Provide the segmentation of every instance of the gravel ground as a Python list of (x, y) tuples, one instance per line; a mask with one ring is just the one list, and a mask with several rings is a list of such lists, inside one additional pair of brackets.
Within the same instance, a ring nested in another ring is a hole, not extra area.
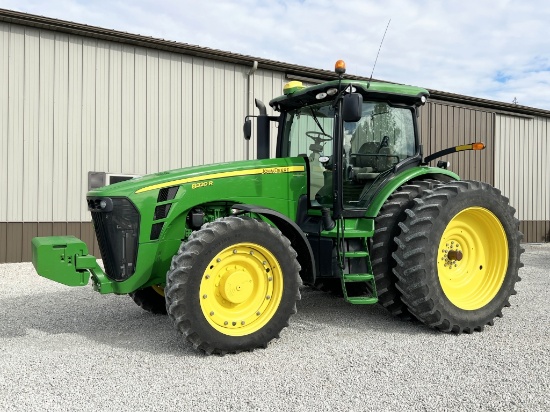
[(30, 263), (0, 265), (0, 411), (61, 410), (212, 410), (216, 411), (265, 410), (415, 410), (550, 411), (550, 245), (526, 245), (518, 292), (500, 320), (482, 333), (458, 336), (439, 333), (418, 324), (394, 320), (378, 306), (353, 306), (327, 294), (306, 289), (290, 326), (267, 349), (236, 355), (206, 357), (194, 351), (173, 328), (167, 317), (148, 314), (135, 305), (128, 296), (100, 295), (89, 287), (70, 288), (39, 277)]

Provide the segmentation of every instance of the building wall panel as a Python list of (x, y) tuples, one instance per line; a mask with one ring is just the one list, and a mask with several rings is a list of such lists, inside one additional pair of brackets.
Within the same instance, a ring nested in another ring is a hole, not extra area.
[[(8, 193), (8, 137), (9, 119), (8, 115), (9, 111), (9, 83), (10, 79), (9, 64), (9, 58), (10, 50), (9, 46), (10, 32), (10, 25), (0, 24), (0, 114), (2, 121), (0, 121), (0, 193)], [(0, 221), (7, 222), (8, 196), (0, 196)], [(0, 245), (0, 262), (5, 255), (5, 248)], [(0, 230), (0, 244), (4, 244), (2, 236), (2, 232)]]
[(147, 151), (147, 164), (146, 173), (151, 173), (152, 170), (158, 170), (158, 166), (159, 150), (158, 146), (159, 118), (159, 93), (158, 89), (159, 63), (159, 52), (155, 50), (147, 50), (147, 75), (146, 79), (147, 85), (146, 105), (147, 133), (146, 137), (147, 141), (146, 145)]
[(430, 101), (420, 109), (419, 128), (425, 156), (446, 148), (480, 141), (486, 144), (487, 149), (480, 151), (470, 151), (454, 153), (432, 161), (431, 165), (436, 165), (438, 160), (448, 160), (451, 164), (450, 170), (459, 174), (464, 179), (481, 180), (492, 184), (494, 180), (493, 166), (494, 136), (493, 126), (494, 118), (494, 113), (446, 104), (434, 101)]
[(28, 64), (31, 62), (39, 62), (39, 31), (35, 29), (25, 28), (25, 48), (24, 53), (25, 65), (24, 70), (25, 74), (24, 83), (24, 115), (23, 134), (24, 138), (22, 142), (24, 156), (22, 169), (22, 214), (27, 220), (36, 221), (38, 218), (38, 205), (36, 201), (38, 194), (38, 151), (40, 106), (37, 97), (36, 92), (39, 88), (40, 73), (38, 64)]
[(211, 99), (212, 105), (212, 110), (206, 110), (206, 112), (211, 114), (212, 134), (213, 142), (211, 151), (212, 157), (212, 163), (218, 163), (226, 161), (226, 146), (231, 144), (225, 137), (225, 132), (226, 122), (229, 115), (225, 109), (225, 76), (226, 64), (222, 62), (212, 62), (213, 75), (212, 83), (213, 87)]
[(109, 44), (99, 40), (96, 47), (95, 96), (90, 96), (95, 102), (95, 136), (91, 136), (95, 143), (95, 147), (94, 151), (95, 159), (94, 166), (96, 171), (109, 171), (109, 148), (110, 144), (109, 139)]
[(193, 57), (181, 55), (181, 64), (182, 80), (181, 87), (182, 93), (181, 110), (179, 115), (181, 118), (181, 160), (182, 166), (191, 166), (193, 163), (193, 142), (198, 139), (193, 134), (193, 127), (194, 115), (193, 110), (189, 110), (190, 102), (192, 102), (193, 96), (194, 79), (193, 76)]
[[(135, 65), (134, 91), (135, 95), (134, 104), (134, 126), (133, 135), (134, 155), (135, 159), (133, 173), (140, 174), (147, 174), (147, 159), (148, 151), (142, 149), (147, 147), (147, 56), (147, 50), (143, 48), (136, 48), (134, 53)], [(131, 173), (130, 168), (126, 173)], [(131, 142), (132, 136), (129, 136)]]
[(136, 146), (139, 145), (135, 131), (136, 88), (136, 55), (133, 48), (128, 46), (121, 47), (121, 104), (120, 108), (121, 128), (121, 155), (119, 167), (119, 172), (129, 174), (136, 173)]
[[(82, 110), (81, 119), (82, 117), (81, 144), (82, 151), (81, 162), (81, 166), (79, 174), (81, 181), (81, 188), (78, 196), (81, 200), (81, 206), (79, 210), (79, 221), (84, 221), (89, 219), (89, 214), (84, 203), (84, 195), (88, 188), (88, 172), (103, 170), (96, 167), (96, 104), (95, 100), (96, 88), (97, 40), (83, 39), (82, 48)], [(73, 196), (78, 197), (75, 193)]]
[(32, 259), (32, 246), (31, 242), (33, 237), (35, 237), (38, 230), (39, 223), (35, 222), (29, 222), (27, 223), (22, 223), (21, 252), (21, 256), (19, 260), (14, 260), (15, 262), (22, 261), (28, 261)]
[(168, 164), (171, 169), (183, 167), (182, 156), (182, 140), (187, 137), (189, 140), (191, 135), (182, 136), (182, 103), (184, 96), (182, 89), (182, 67), (181, 56), (174, 54), (168, 56), (170, 68), (169, 91), (169, 107), (167, 108), (169, 125), (170, 151), (168, 157)]
[(8, 242), (7, 235), (7, 229), (8, 223), (6, 222), (0, 222), (0, 262), (7, 262), (7, 247), (6, 247)]
[(24, 170), (23, 164), (24, 160), (22, 143), (24, 140), (24, 82), (25, 72), (20, 68), (24, 67), (24, 54), (17, 51), (24, 50), (25, 41), (24, 28), (20, 27), (12, 26), (9, 41), (9, 50), (10, 50), (8, 62), (9, 77), (8, 90), (8, 123), (7, 168), (8, 172), (7, 193), (9, 193), (7, 205), (7, 219), (17, 221), (22, 220), (22, 195), (23, 191), (22, 178)]
[(83, 151), (82, 152), (83, 142), (81, 137), (82, 131), (82, 90), (83, 86), (82, 69), (82, 54), (83, 50), (82, 39), (78, 37), (70, 36), (68, 44), (68, 94), (67, 129), (67, 170), (65, 191), (70, 195), (66, 196), (67, 202), (67, 211), (65, 219), (71, 221), (79, 221), (83, 218), (82, 211), (84, 199), (74, 195), (82, 193), (86, 189), (83, 185), (82, 173)]
[(7, 224), (6, 239), (7, 237), (6, 248), (6, 262), (21, 262), (23, 259), (22, 251), (23, 233), (23, 223), (19, 222)]
[(108, 115), (107, 119), (108, 129), (108, 150), (102, 154), (108, 158), (108, 170), (121, 173), (122, 155), (122, 114), (123, 110), (122, 105), (122, 46), (118, 44), (109, 44), (108, 63)]
[(197, 92), (202, 94), (200, 101), (203, 109), (200, 117), (199, 130), (194, 129), (194, 133), (202, 139), (202, 145), (198, 144), (198, 151), (202, 153), (201, 160), (201, 164), (209, 164), (214, 163), (214, 157), (213, 153), (215, 149), (214, 124), (218, 119), (214, 117), (214, 108), (215, 104), (214, 99), (215, 94), (214, 83), (214, 62), (204, 59), (201, 64), (202, 68), (202, 82), (193, 81), (198, 88)]
[(546, 160), (550, 158), (550, 146), (548, 140), (549, 120), (541, 118), (529, 118), (498, 114), (495, 123), (496, 136), (495, 165), (495, 185), (500, 188), (505, 196), (509, 197), (510, 203), (517, 211), (516, 216), (521, 222), (521, 229), (524, 234), (524, 241), (531, 242), (550, 241), (550, 188), (547, 183), (550, 179), (550, 170)]
[(158, 148), (158, 166), (159, 170), (171, 168), (170, 161), (170, 155), (172, 140), (171, 132), (170, 111), (171, 98), (170, 93), (171, 86), (170, 63), (170, 54), (161, 52), (158, 58), (158, 141), (155, 143)]
[[(191, 104), (195, 107), (202, 109), (192, 111), (192, 132), (200, 136), (204, 136), (207, 132), (204, 128), (204, 111), (202, 110), (204, 107), (204, 98), (207, 93), (204, 86), (204, 60), (200, 58), (193, 58), (191, 70), (192, 70)], [(204, 150), (203, 150), (206, 145), (203, 140), (203, 146), (191, 143), (192, 151), (191, 165), (204, 164)]]
[(56, 34), (54, 42), (54, 84), (53, 97), (54, 101), (53, 108), (53, 185), (52, 189), (53, 195), (52, 214), (53, 220), (62, 221), (68, 218), (67, 197), (69, 188), (67, 184), (68, 168), (68, 153), (67, 149), (68, 143), (68, 131), (67, 127), (68, 115), (68, 96), (69, 92), (68, 83), (68, 35)]

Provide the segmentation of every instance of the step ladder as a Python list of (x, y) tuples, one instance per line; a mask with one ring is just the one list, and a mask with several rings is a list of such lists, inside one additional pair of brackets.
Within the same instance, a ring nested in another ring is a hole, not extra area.
[[(365, 259), (367, 264), (367, 273), (342, 273), (341, 278), (343, 294), (346, 301), (353, 304), (374, 304), (378, 302), (376, 287), (371, 265), (367, 244), (367, 238), (360, 236), (353, 236), (353, 233), (346, 232), (344, 239), (344, 244), (346, 239), (355, 238), (360, 239), (361, 246), (361, 250), (353, 251), (340, 251), (340, 259)], [(348, 285), (362, 281), (368, 285), (369, 293), (358, 296), (349, 296), (348, 291)]]

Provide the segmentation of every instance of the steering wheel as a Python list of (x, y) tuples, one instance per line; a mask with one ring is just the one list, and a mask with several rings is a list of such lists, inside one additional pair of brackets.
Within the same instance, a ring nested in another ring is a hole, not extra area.
[(332, 140), (332, 136), (329, 135), (325, 133), (317, 131), (309, 131), (305, 132), (306, 136), (314, 140), (315, 142), (316, 143), (330, 141)]

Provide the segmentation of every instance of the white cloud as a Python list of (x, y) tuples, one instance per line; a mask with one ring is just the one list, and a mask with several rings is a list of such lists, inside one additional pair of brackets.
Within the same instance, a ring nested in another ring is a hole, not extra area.
[(0, 7), (93, 25), (291, 63), (330, 70), (337, 59), (345, 59), (350, 73), (369, 77), (387, 21), (392, 18), (374, 75), (377, 78), (478, 97), (511, 102), (515, 97), (520, 104), (550, 110), (550, 40), (546, 23), (550, 20), (550, 3), (540, 0), (527, 2), (519, 0), (496, 1), (468, 0), (456, 2), (430, 0), (377, 2), (373, 1), (281, 0), (268, 2), (256, 0), (228, 1), (131, 1), (125, 0), (113, 1), (97, 0), (93, 2), (70, 0), (33, 1), (0, 0)]

